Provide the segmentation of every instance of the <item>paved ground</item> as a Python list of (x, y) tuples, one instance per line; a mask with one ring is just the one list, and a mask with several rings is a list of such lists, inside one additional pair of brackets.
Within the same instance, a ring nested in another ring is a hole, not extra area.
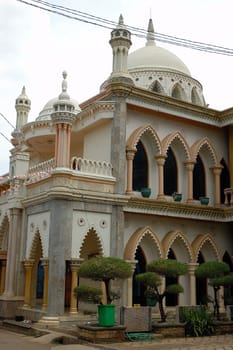
[(37, 338), (23, 335), (16, 333), (0, 329), (0, 350), (47, 350), (53, 350), (105, 350), (147, 350), (233, 350), (233, 335), (216, 336), (199, 338), (187, 338), (165, 339), (159, 339), (152, 342), (129, 342), (109, 344), (97, 344), (83, 345), (79, 344), (65, 345), (60, 344), (58, 345), (50, 342), (60, 334), (52, 332), (51, 334)]

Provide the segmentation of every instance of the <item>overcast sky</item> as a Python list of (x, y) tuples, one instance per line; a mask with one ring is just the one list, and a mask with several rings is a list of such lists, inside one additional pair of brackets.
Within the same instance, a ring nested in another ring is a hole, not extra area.
[[(111, 74), (112, 64), (112, 52), (109, 44), (110, 30), (67, 18), (38, 9), (14, 0), (0, 0), (0, 112), (15, 126), (16, 114), (14, 104), (24, 85), (32, 106), (29, 116), (29, 121), (34, 121), (47, 101), (59, 94), (61, 89), (62, 71), (66, 70), (68, 74), (68, 93), (80, 103), (98, 93), (100, 85)], [(156, 32), (183, 38), (226, 47), (233, 49), (232, 26), (233, 0), (227, 0), (119, 0), (51, 0), (51, 2), (114, 21), (118, 21), (119, 15), (123, 15), (125, 24), (136, 27), (147, 29), (148, 21), (151, 14)], [(233, 74), (233, 57), (206, 53), (157, 42), (158, 45), (170, 50), (182, 59), (189, 69), (193, 77), (202, 83), (206, 101), (211, 108), (222, 110), (233, 106), (233, 94), (232, 90)], [(8, 172), (8, 163), (10, 144), (0, 133), (0, 174)], [(12, 131), (11, 127), (0, 114), (0, 132), (9, 138)], [(132, 45), (130, 52), (145, 45), (145, 39), (132, 36)]]

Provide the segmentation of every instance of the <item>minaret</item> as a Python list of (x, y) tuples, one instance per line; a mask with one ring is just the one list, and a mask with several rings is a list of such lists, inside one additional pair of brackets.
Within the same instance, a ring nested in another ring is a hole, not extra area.
[(26, 94), (26, 90), (24, 86), (21, 93), (19, 96), (16, 100), (15, 106), (17, 114), (16, 127), (16, 131), (20, 131), (21, 127), (28, 123), (28, 116), (31, 106), (31, 102), (27, 95)]
[(55, 167), (59, 167), (70, 168), (70, 142), (72, 125), (75, 119), (75, 107), (71, 100), (67, 92), (67, 83), (66, 79), (68, 74), (64, 71), (62, 74), (63, 76), (62, 87), (62, 91), (57, 100), (53, 106), (54, 110), (51, 116), (53, 122), (56, 126), (56, 131), (55, 154)]
[(133, 81), (128, 71), (128, 51), (132, 43), (131, 40), (131, 34), (129, 30), (127, 30), (123, 20), (123, 16), (120, 15), (118, 24), (116, 28), (112, 30), (111, 35), (111, 39), (109, 42), (112, 48), (113, 52), (113, 63), (112, 72), (110, 78), (111, 81), (114, 78), (122, 78), (133, 85)]

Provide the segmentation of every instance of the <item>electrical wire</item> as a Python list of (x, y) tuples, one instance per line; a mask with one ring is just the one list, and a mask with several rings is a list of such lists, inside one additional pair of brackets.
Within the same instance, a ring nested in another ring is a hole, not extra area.
[[(63, 6), (49, 2), (41, 0), (16, 0), (16, 1), (59, 15), (66, 17), (69, 19), (77, 20), (85, 23), (95, 25), (107, 29), (115, 29), (118, 23), (110, 20), (99, 17), (83, 12)], [(211, 44), (199, 42), (164, 34), (156, 32), (157, 33), (150, 33), (151, 36), (158, 41), (165, 43), (205, 52), (224, 55), (233, 56), (233, 49), (228, 48)], [(136, 27), (130, 26), (125, 25), (126, 29), (130, 30), (132, 35), (143, 38), (145, 38), (148, 34), (147, 30)]]

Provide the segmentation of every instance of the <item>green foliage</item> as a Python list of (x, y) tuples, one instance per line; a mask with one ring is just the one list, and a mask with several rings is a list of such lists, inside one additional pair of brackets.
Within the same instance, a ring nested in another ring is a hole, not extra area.
[(213, 285), (218, 286), (222, 286), (226, 287), (231, 286), (233, 285), (233, 273), (230, 273), (224, 276), (211, 279), (210, 284)]
[(82, 301), (90, 303), (99, 303), (101, 302), (102, 292), (100, 288), (96, 288), (88, 286), (82, 285), (77, 287), (74, 290), (74, 294)]
[(87, 278), (97, 281), (103, 281), (105, 286), (105, 290), (107, 299), (107, 304), (111, 304), (112, 301), (118, 297), (120, 297), (116, 293), (112, 293), (110, 289), (110, 281), (116, 278), (123, 279), (130, 277), (132, 273), (131, 265), (122, 259), (111, 257), (96, 257), (98, 258), (93, 258), (82, 263), (80, 267), (78, 272), (80, 277)]
[(227, 263), (218, 261), (208, 261), (210, 262), (206, 262), (199, 265), (195, 272), (196, 277), (201, 278), (215, 278), (223, 276), (229, 273), (230, 271), (229, 265)]
[(137, 281), (142, 283), (151, 288), (156, 288), (160, 286), (162, 281), (161, 282), (161, 277), (157, 274), (153, 272), (147, 272), (143, 273), (136, 275), (136, 279)]
[(131, 273), (132, 273), (130, 264), (125, 261), (124, 260), (112, 257), (96, 257), (98, 258), (93, 258), (82, 263), (79, 269), (79, 277), (89, 278), (95, 280), (102, 281), (109, 280), (117, 278), (124, 279), (130, 277)]
[(188, 269), (186, 264), (177, 261), (172, 259), (159, 259), (153, 261), (147, 265), (146, 272), (136, 276), (136, 280), (142, 283), (148, 287), (146, 293), (153, 294), (154, 291), (154, 295), (153, 299), (158, 301), (161, 319), (162, 323), (166, 321), (166, 316), (163, 304), (163, 300), (166, 295), (170, 293), (171, 294), (177, 294), (183, 292), (183, 287), (176, 283), (174, 283), (167, 285), (166, 289), (162, 291), (159, 290), (159, 285), (160, 287), (162, 281), (161, 278), (162, 276), (167, 277), (177, 277), (186, 273)]
[(172, 285), (168, 285), (165, 291), (167, 295), (168, 294), (178, 294), (183, 292), (184, 290), (182, 286), (178, 284), (170, 284)]
[(197, 308), (184, 308), (182, 312), (182, 319), (184, 320), (185, 324), (185, 328), (186, 336), (198, 337), (203, 336), (208, 336), (213, 334), (214, 333), (213, 320), (212, 316), (208, 314), (205, 308), (206, 307), (201, 307)]
[(159, 259), (153, 261), (147, 265), (147, 271), (152, 272), (154, 272), (165, 277), (177, 277), (181, 275), (183, 275), (187, 273), (188, 269), (187, 265), (176, 260), (170, 259)]

